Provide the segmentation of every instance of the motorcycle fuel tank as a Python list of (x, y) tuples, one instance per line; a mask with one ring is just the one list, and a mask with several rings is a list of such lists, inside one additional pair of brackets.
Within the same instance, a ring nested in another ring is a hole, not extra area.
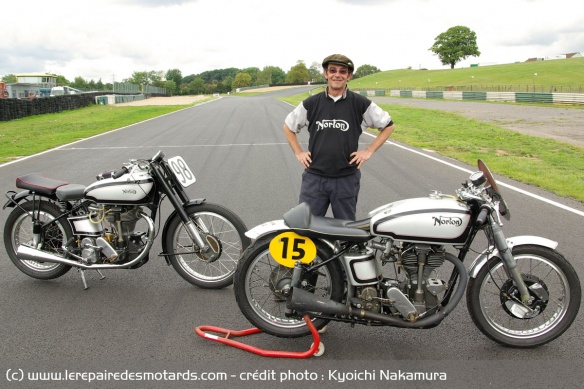
[(371, 212), (371, 230), (375, 235), (391, 237), (396, 240), (434, 244), (457, 243), (464, 243), (470, 230), (471, 214), (470, 208), (465, 204), (452, 197), (436, 195), (425, 198), (417, 198), (402, 200), (385, 205)]
[(85, 191), (85, 197), (101, 204), (144, 204), (149, 202), (150, 198), (150, 193), (153, 189), (154, 181), (147, 171), (133, 171), (122, 176), (116, 179), (112, 178), (106, 178), (98, 181), (88, 186)]

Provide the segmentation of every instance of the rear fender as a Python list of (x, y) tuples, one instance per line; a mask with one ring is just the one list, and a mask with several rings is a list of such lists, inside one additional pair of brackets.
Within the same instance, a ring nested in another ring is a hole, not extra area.
[(6, 193), (6, 197), (8, 198), (8, 201), (4, 204), (3, 209), (9, 208), (13, 208), (19, 203), (25, 199), (30, 195), (31, 195), (31, 192), (27, 190), (28, 191), (22, 191), (18, 193), (11, 191)]
[(274, 232), (278, 231), (287, 230), (291, 229), (285, 224), (284, 220), (273, 220), (275, 221), (266, 222), (255, 227), (254, 227), (246, 232), (245, 235), (254, 241), (261, 237)]
[[(552, 240), (546, 238), (535, 236), (518, 236), (505, 239), (510, 250), (512, 250), (514, 246), (527, 245), (536, 245), (550, 248), (555, 250), (558, 245), (558, 243)], [(492, 252), (488, 249), (484, 251), (474, 260), (469, 269), (469, 277), (476, 278), (476, 277), (481, 269), (487, 262), (490, 257), (500, 257), (499, 252), (496, 248)]]

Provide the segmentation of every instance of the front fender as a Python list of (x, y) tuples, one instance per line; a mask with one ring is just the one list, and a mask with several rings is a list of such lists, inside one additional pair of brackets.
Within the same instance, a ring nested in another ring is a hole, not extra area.
[[(550, 248), (555, 250), (558, 245), (557, 242), (546, 238), (535, 236), (518, 236), (505, 239), (510, 250), (512, 250), (514, 246), (527, 245), (536, 245)], [(496, 248), (492, 252), (488, 249), (484, 251), (474, 260), (469, 269), (469, 277), (476, 278), (478, 273), (491, 257), (498, 257), (499, 253)]]
[(266, 222), (255, 227), (254, 227), (246, 232), (245, 235), (254, 241), (263, 236), (276, 231), (287, 230), (291, 229), (285, 224), (284, 220), (273, 220), (275, 221)]

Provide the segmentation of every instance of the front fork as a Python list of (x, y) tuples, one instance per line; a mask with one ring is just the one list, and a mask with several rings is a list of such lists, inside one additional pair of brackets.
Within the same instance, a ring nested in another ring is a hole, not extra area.
[(184, 224), (187, 231), (187, 232), (192, 240), (192, 241), (196, 243), (202, 252), (206, 252), (209, 248), (206, 241), (203, 238), (199, 232), (195, 224), (192, 220), (190, 220), (185, 223)]
[(517, 264), (515, 259), (512, 254), (511, 250), (508, 246), (500, 224), (491, 220), (491, 224), (495, 246), (498, 250), (505, 265), (505, 268), (509, 276), (513, 280), (515, 285), (516, 285), (521, 296), (521, 300), (523, 304), (527, 304), (531, 298), (527, 287), (523, 279), (516, 266)]

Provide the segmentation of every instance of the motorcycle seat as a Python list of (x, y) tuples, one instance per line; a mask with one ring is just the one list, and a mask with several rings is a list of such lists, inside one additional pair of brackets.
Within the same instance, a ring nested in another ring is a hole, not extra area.
[(77, 184), (69, 184), (67, 185), (61, 186), (56, 189), (56, 195), (59, 200), (64, 201), (69, 201), (78, 200), (83, 198), (86, 186)]
[(68, 182), (52, 179), (45, 177), (40, 174), (36, 173), (31, 173), (26, 175), (17, 177), (16, 180), (16, 187), (22, 189), (28, 190), (42, 195), (54, 196), (57, 189), (62, 186), (70, 184)]
[(284, 214), (283, 219), (287, 226), (301, 235), (310, 237), (357, 242), (364, 242), (372, 238), (368, 231), (361, 229), (352, 227), (352, 225), (360, 225), (363, 223), (355, 223), (354, 221), (317, 216), (312, 214), (307, 203), (303, 202)]

